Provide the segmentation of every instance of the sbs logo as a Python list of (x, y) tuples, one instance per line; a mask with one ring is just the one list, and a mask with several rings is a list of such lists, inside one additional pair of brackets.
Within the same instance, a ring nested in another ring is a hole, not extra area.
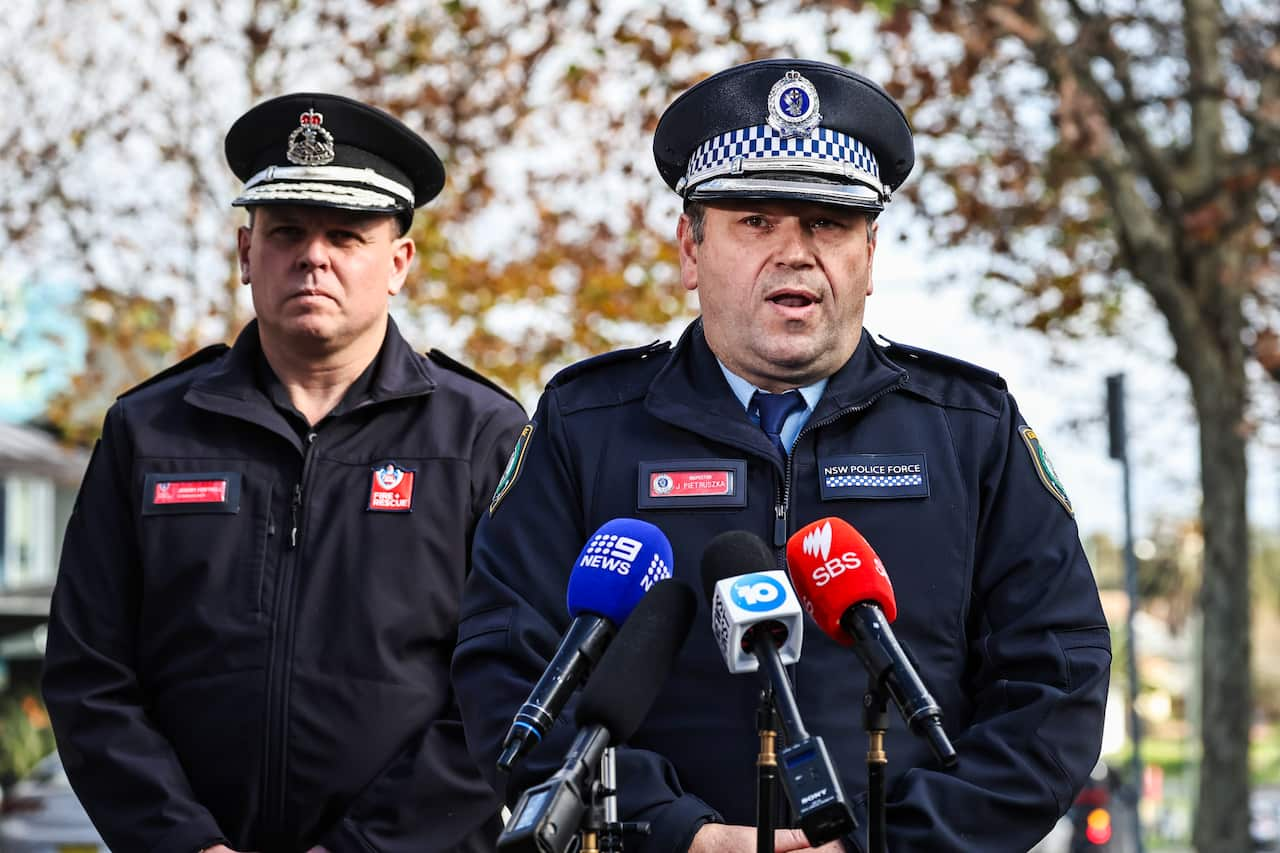
[(802, 542), (802, 550), (806, 555), (821, 558), (824, 562), (829, 555), (832, 537), (831, 525), (829, 521), (820, 527), (815, 528), (805, 535)]
[(735, 605), (750, 612), (764, 612), (778, 608), (786, 601), (787, 595), (786, 589), (776, 580), (763, 574), (751, 574), (743, 577), (735, 581), (730, 588), (730, 597)]

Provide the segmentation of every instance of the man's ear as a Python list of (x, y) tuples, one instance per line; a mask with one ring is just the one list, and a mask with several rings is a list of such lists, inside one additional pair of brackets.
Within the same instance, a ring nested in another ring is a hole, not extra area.
[(877, 245), (878, 237), (878, 222), (873, 221), (868, 224), (867, 259), (867, 282), (866, 295), (872, 295), (874, 288), (873, 266), (875, 250)]
[(249, 284), (251, 280), (251, 272), (249, 255), (252, 237), (251, 227), (247, 226), (242, 226), (237, 229), (237, 249), (241, 280), (245, 284)]
[(693, 236), (691, 220), (687, 214), (682, 214), (678, 222), (676, 236), (679, 252), (682, 284), (686, 290), (693, 291), (697, 289), (698, 282), (697, 271), (697, 253), (698, 245)]
[(401, 290), (406, 280), (411, 263), (416, 253), (416, 245), (411, 237), (406, 236), (395, 239), (392, 249), (392, 254), (390, 259), (391, 273), (388, 282), (388, 294), (394, 296)]

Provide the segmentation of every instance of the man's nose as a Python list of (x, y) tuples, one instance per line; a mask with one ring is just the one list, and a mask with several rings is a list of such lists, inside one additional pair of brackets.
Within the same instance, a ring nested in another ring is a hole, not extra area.
[(298, 259), (298, 265), (304, 271), (314, 269), (324, 269), (328, 268), (330, 260), (328, 241), (323, 233), (308, 234), (301, 247)]
[(777, 242), (775, 253), (775, 263), (780, 266), (795, 268), (804, 268), (814, 265), (815, 259), (812, 242), (812, 236), (804, 225), (798, 218), (788, 217), (778, 221), (774, 231)]

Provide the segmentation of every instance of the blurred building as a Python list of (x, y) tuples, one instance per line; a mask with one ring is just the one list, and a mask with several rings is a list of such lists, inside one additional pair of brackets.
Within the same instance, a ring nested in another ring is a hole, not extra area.
[(0, 422), (0, 688), (8, 685), (11, 680), (31, 682), (37, 677), (44, 646), (44, 633), (63, 535), (87, 461), (86, 453), (65, 449), (41, 430)]

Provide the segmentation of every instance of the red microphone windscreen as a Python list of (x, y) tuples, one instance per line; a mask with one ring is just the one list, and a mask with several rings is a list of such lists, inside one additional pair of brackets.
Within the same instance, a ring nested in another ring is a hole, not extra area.
[(840, 627), (840, 619), (849, 607), (867, 601), (877, 604), (891, 624), (896, 619), (896, 604), (891, 584), (881, 560), (860, 533), (851, 525), (840, 518), (828, 517), (811, 523), (791, 536), (787, 545), (787, 562), (792, 584), (803, 606), (824, 633), (846, 646), (853, 645), (853, 638)]

